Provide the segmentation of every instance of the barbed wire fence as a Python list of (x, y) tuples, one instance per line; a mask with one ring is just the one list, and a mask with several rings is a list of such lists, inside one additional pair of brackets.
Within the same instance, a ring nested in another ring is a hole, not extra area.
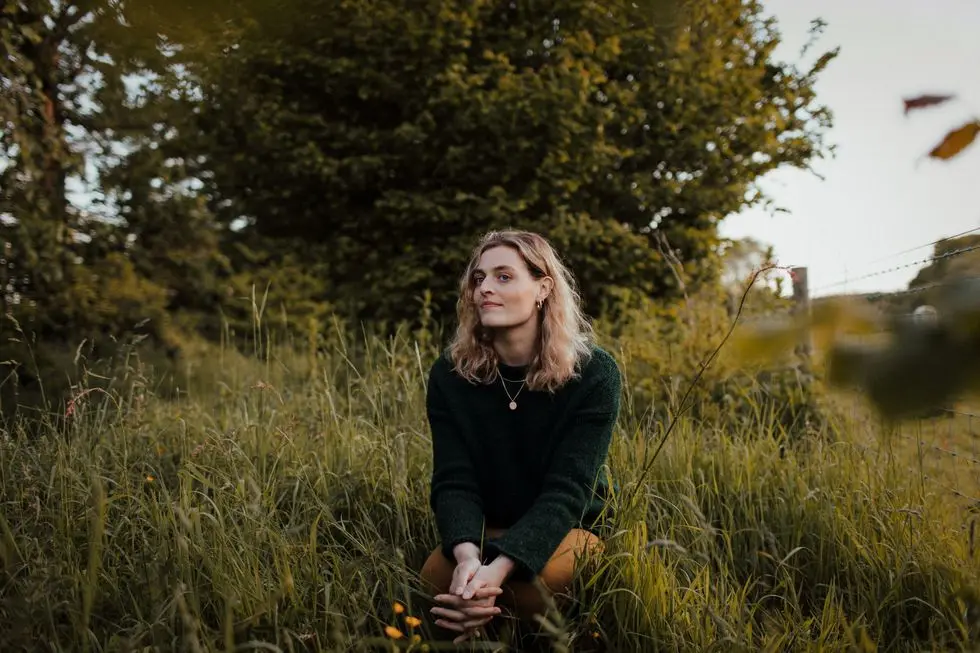
[[(980, 512), (980, 405), (958, 404), (939, 407), (922, 416), (903, 420), (890, 426), (888, 435), (894, 438), (890, 444), (875, 442), (870, 433), (867, 439), (856, 438), (853, 444), (864, 453), (875, 456), (880, 447), (901, 444), (915, 449), (918, 469), (910, 470), (916, 478), (930, 483), (930, 491), (964, 501), (971, 511)], [(806, 267), (792, 268), (794, 311), (809, 310), (811, 303), (822, 299), (811, 294), (921, 266), (927, 266), (980, 250), (980, 243), (961, 247), (910, 262), (889, 267), (821, 286), (811, 291), (808, 285), (808, 271)], [(871, 301), (882, 299), (900, 299), (929, 292), (950, 285), (955, 279), (918, 284), (905, 290), (863, 292), (859, 295)], [(878, 262), (980, 232), (980, 226), (871, 261)], [(936, 315), (934, 308), (923, 302), (931, 309), (922, 313), (900, 311), (896, 317), (910, 320), (931, 319)], [(806, 343), (805, 350), (809, 353), (810, 345)]]

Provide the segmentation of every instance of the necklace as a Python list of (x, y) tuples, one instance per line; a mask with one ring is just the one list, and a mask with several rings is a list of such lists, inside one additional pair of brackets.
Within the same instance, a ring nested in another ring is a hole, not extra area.
[[(507, 395), (510, 400), (509, 407), (512, 410), (516, 410), (517, 406), (516, 399), (519, 394), (523, 390), (526, 383), (526, 378), (521, 381), (521, 386), (518, 390), (516, 394), (512, 396), (511, 395), (505, 383), (504, 384), (505, 378), (500, 374), (501, 383)], [(512, 382), (517, 382), (509, 379), (505, 379)]]

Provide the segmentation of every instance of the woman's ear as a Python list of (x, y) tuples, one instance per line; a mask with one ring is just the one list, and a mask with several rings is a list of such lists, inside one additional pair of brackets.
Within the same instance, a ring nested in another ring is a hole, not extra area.
[(550, 277), (543, 277), (541, 280), (541, 287), (537, 299), (542, 302), (548, 298), (554, 288), (554, 280)]

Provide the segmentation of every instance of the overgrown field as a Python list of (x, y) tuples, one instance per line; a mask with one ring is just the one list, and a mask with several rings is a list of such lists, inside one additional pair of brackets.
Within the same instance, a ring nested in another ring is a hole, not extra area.
[[(0, 441), (0, 554), (0, 651), (351, 651), (439, 647), (410, 617), (425, 617), (415, 572), (438, 539), (428, 508), (429, 440), (424, 412), (424, 376), (438, 349), (426, 332), (385, 339), (336, 332), (308, 349), (262, 343), (256, 358), (225, 347), (192, 346), (179, 375), (167, 381), (132, 357), (117, 367), (112, 384), (78, 388), (67, 418), (31, 434), (18, 420)], [(627, 394), (608, 469), (619, 490), (606, 553), (589, 567), (539, 648), (558, 650), (666, 651), (973, 650), (980, 621), (972, 512), (920, 477), (908, 456), (892, 454), (871, 420), (832, 416), (788, 436), (777, 427), (793, 394), (734, 393), (736, 399), (696, 392), (694, 411), (679, 420), (656, 459), (653, 454), (686, 386), (650, 362), (650, 340), (627, 330), (605, 341), (624, 366)], [(503, 628), (488, 635), (513, 646), (519, 643)], [(675, 350), (669, 364), (681, 370), (687, 360)]]

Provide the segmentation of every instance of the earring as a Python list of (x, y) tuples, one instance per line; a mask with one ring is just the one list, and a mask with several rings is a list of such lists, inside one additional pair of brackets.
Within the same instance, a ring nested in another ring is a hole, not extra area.
[(536, 303), (537, 309), (539, 310), (541, 309), (543, 305), (543, 301), (539, 299), (538, 299)]

